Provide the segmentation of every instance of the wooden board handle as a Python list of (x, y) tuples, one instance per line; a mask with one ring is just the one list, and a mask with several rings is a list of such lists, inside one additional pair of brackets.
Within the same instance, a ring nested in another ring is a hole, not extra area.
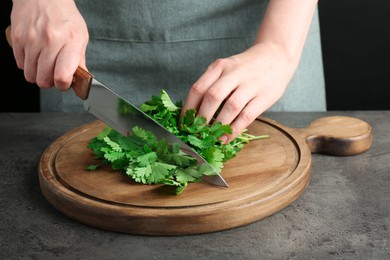
[[(88, 98), (89, 90), (93, 77), (90, 73), (81, 67), (79, 66), (74, 73), (72, 82), (71, 87), (77, 96), (81, 98), (82, 100), (86, 100)], [(7, 27), (5, 31), (7, 41), (11, 48), (12, 48), (11, 26), (7, 26)]]
[(372, 127), (366, 122), (356, 118), (344, 116), (330, 116), (326, 117), (320, 118), (311, 122), (309, 126), (305, 128), (295, 129), (306, 141), (312, 153), (318, 153), (337, 156), (347, 156), (359, 154), (365, 152), (371, 147), (373, 138)]

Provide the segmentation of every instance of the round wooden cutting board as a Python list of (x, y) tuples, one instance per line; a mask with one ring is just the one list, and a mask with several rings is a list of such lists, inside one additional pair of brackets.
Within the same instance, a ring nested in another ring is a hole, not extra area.
[(221, 173), (230, 187), (215, 186), (205, 182), (189, 183), (181, 195), (173, 195), (170, 189), (161, 185), (144, 185), (135, 183), (126, 175), (107, 167), (92, 172), (85, 170), (88, 165), (95, 163), (92, 151), (87, 148), (87, 143), (106, 126), (99, 120), (84, 125), (65, 134), (52, 143), (42, 155), (39, 167), (40, 186), (43, 194), (50, 204), (65, 215), (77, 221), (100, 229), (133, 234), (170, 236), (206, 233), (224, 230), (252, 223), (276, 213), (289, 205), (303, 193), (310, 180), (311, 170), (311, 153), (319, 152), (332, 155), (343, 156), (362, 153), (370, 148), (372, 141), (372, 129), (367, 123), (356, 118), (333, 116), (318, 119), (306, 128), (296, 129), (289, 128), (269, 119), (260, 117), (248, 128), (248, 133), (256, 135), (271, 135), (266, 139), (254, 140), (245, 146), (236, 157), (226, 163)]

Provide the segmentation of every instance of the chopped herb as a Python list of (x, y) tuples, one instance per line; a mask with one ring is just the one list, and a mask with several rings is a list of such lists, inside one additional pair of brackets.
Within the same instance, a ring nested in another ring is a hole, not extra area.
[[(113, 169), (118, 170), (126, 174), (136, 182), (144, 184), (161, 184), (173, 186), (176, 194), (182, 193), (189, 182), (200, 182), (203, 175), (210, 175), (206, 168), (199, 165), (196, 159), (180, 150), (179, 144), (175, 143), (170, 144), (164, 139), (158, 140), (154, 134), (137, 126), (132, 129), (132, 133), (128, 136), (124, 136), (107, 125), (96, 137), (92, 138), (87, 147), (93, 151), (96, 159), (100, 160), (100, 164), (88, 165), (87, 170), (94, 171), (101, 165), (110, 165)], [(192, 109), (186, 111), (184, 116), (180, 118), (180, 114), (182, 107), (182, 101), (174, 103), (165, 91), (161, 90), (161, 96), (155, 96), (141, 105), (140, 109), (166, 128), (191, 147), (215, 168), (218, 172), (222, 171), (225, 162), (235, 157), (244, 145), (255, 139), (265, 138), (269, 135), (256, 136), (248, 134), (245, 130), (228, 144), (223, 145), (219, 139), (223, 134), (229, 134), (233, 131), (229, 125), (222, 125), (219, 121), (209, 125), (204, 117), (196, 116), (196, 111)], [(126, 114), (130, 110), (119, 103), (119, 109), (122, 114)]]

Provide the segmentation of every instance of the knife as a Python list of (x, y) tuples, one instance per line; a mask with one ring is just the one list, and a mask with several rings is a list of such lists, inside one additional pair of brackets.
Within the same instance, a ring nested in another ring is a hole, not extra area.
[[(78, 67), (73, 76), (73, 82), (71, 87), (77, 96), (84, 101), (84, 109), (117, 131), (126, 136), (130, 134), (133, 127), (138, 126), (153, 133), (159, 139), (164, 139), (169, 143), (178, 143), (182, 151), (196, 158), (201, 167), (206, 167), (206, 171), (215, 175), (203, 175), (202, 180), (211, 184), (220, 186), (229, 187), (224, 179), (215, 168), (211, 165), (201, 156), (188, 145), (136, 106), (126, 100), (97, 80), (92, 74), (80, 67)], [(9, 44), (12, 48), (11, 29), (9, 25), (6, 29), (6, 37)], [(122, 114), (118, 106), (127, 108), (128, 113)]]

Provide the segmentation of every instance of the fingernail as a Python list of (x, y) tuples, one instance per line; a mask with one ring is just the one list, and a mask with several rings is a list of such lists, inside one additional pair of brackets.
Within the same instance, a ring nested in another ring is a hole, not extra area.
[(222, 144), (226, 144), (226, 143), (228, 139), (229, 138), (225, 135), (224, 135), (220, 137), (220, 142), (221, 140)]

